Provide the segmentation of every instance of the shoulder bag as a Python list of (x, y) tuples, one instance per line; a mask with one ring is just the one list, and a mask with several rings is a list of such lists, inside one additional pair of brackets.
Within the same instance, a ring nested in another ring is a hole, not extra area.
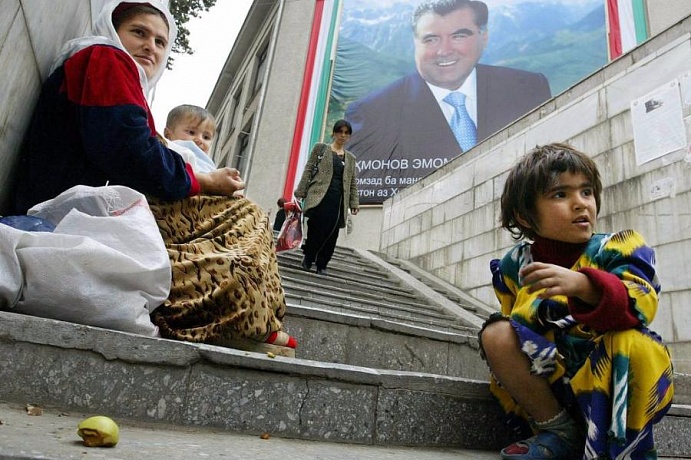
[(328, 144), (323, 144), (323, 147), (321, 151), (318, 155), (317, 160), (310, 170), (309, 182), (312, 182), (318, 173), (319, 171), (319, 165), (323, 157), (327, 151), (329, 147)]

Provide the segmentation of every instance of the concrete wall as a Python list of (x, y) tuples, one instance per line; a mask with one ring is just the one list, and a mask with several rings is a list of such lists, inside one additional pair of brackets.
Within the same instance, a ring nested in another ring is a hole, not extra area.
[(28, 125), (32, 110), (37, 99), (42, 81), (46, 78), (52, 62), (60, 48), (67, 40), (84, 34), (91, 26), (91, 2), (87, 0), (62, 0), (58, 2), (47, 2), (43, 0), (1, 0), (0, 5), (0, 93), (3, 108), (0, 112), (0, 214), (6, 213), (21, 140)]
[(691, 14), (691, 2), (687, 0), (646, 0), (646, 10), (648, 21), (648, 27), (650, 36), (654, 36), (662, 32), (668, 28)]
[(653, 326), (666, 340), (678, 343), (676, 361), (691, 369), (686, 346), (691, 340), (691, 282), (687, 259), (691, 253), (691, 155), (688, 145), (691, 121), (691, 79), (687, 78), (681, 88), (683, 116), (687, 140), (685, 147), (646, 163), (637, 164), (634, 148), (634, 135), (630, 103), (682, 76), (691, 74), (691, 16), (687, 19), (619, 59), (462, 156), (385, 203), (382, 236), (382, 250), (389, 255), (411, 261), (464, 289), (486, 303), (498, 305), (490, 285), (489, 261), (500, 256), (513, 244), (507, 231), (498, 229), (499, 199), (507, 171), (518, 157), (535, 145), (564, 140), (592, 156), (602, 172), (604, 189), (598, 231), (611, 231), (629, 228), (638, 229), (657, 253), (659, 273), (663, 287), (659, 312)]

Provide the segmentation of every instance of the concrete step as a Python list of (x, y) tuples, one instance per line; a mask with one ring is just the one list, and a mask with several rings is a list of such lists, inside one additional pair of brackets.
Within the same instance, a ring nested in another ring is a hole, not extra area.
[(310, 273), (301, 269), (301, 258), (284, 256), (278, 258), (282, 277), (286, 277), (297, 281), (318, 282), (326, 286), (346, 285), (351, 288), (361, 292), (373, 290), (404, 298), (416, 299), (420, 296), (411, 288), (404, 285), (401, 281), (374, 267), (367, 265), (358, 264), (354, 267), (352, 263), (342, 264), (336, 262), (330, 263), (328, 267), (328, 276), (317, 276), (314, 267)]
[[(510, 441), (500, 422), (501, 415), (485, 381), (433, 374), (385, 370), (300, 359), (276, 357), (201, 344), (172, 341), (0, 311), (0, 400), (15, 407), (31, 403), (70, 413), (99, 414), (138, 423), (160, 424), (163, 434), (171, 430), (167, 426), (211, 429), (257, 436), (269, 432), (273, 437), (386, 446), (439, 447), (495, 451)], [(691, 454), (691, 407), (675, 406), (671, 414), (655, 428), (661, 454), (679, 457)], [(33, 458), (30, 453), (23, 457), (9, 456), (4, 458)]]
[(441, 279), (421, 269), (415, 265), (405, 260), (394, 259), (383, 254), (373, 253), (391, 266), (404, 273), (451, 301), (463, 306), (463, 308), (474, 313), (480, 317), (485, 319), (497, 309), (480, 302), (460, 289)]
[(298, 269), (281, 266), (281, 275), (284, 286), (288, 292), (292, 286), (303, 286), (310, 289), (318, 287), (325, 291), (332, 291), (361, 297), (365, 299), (377, 299), (384, 298), (394, 301), (407, 304), (420, 304), (421, 297), (410, 289), (399, 286), (369, 283), (353, 276), (342, 276), (333, 270), (329, 269), (329, 276), (318, 275), (313, 272), (308, 272)]
[(379, 445), (444, 446), (472, 449), (495, 449), (506, 442), (506, 433), (499, 426), (499, 411), (489, 394), (486, 382), (440, 375), (376, 369), (292, 358), (276, 357), (207, 345), (154, 338), (0, 311), (0, 401), (22, 404), (31, 403), (72, 411), (81, 411), (140, 421), (212, 428), (256, 435), (267, 432), (279, 437)]
[(279, 254), (279, 267), (288, 301), (294, 304), (323, 308), (334, 306), (340, 311), (349, 308), (355, 314), (376, 314), (375, 309), (381, 309), (386, 315), (393, 315), (403, 322), (414, 322), (419, 314), (439, 326), (445, 323), (458, 325), (478, 329), (491, 310), (469, 296), (456, 296), (451, 300), (418, 279), (388, 263), (378, 256), (368, 251), (352, 250), (346, 252), (341, 247), (328, 267), (329, 276), (325, 277), (300, 270), (301, 252), (295, 251)]
[[(279, 264), (289, 303), (285, 329), (300, 340), (296, 358), (277, 357), (208, 345), (148, 337), (0, 311), (0, 400), (16, 408), (31, 403), (71, 413), (100, 414), (123, 420), (135, 443), (118, 452), (118, 458), (142, 458), (128, 452), (141, 452), (151, 430), (182, 441), (188, 432), (200, 433), (194, 446), (216, 445), (214, 453), (226, 456), (229, 449), (247, 459), (246, 452), (230, 446), (224, 449), (218, 436), (243, 434), (256, 442), (260, 434), (269, 432), (277, 447), (271, 450), (260, 448), (249, 458), (274, 458), (277, 453), (297, 452), (295, 458), (338, 458), (321, 456), (319, 448), (310, 449), (305, 441), (357, 444), (365, 448), (357, 458), (395, 458), (382, 456), (383, 451), (414, 452), (417, 458), (444, 458), (446, 451), (421, 448), (486, 450), (496, 459), (496, 451), (511, 440), (501, 425), (501, 414), (488, 389), (486, 367), (478, 357), (476, 331), (491, 308), (403, 262), (393, 265), (372, 253), (338, 248), (326, 278), (298, 270), (301, 255), (297, 252), (279, 254)], [(656, 428), (661, 453), (681, 456), (691, 452), (691, 413), (681, 404)], [(0, 424), (0, 441), (14, 438), (13, 444), (0, 443), (0, 458), (47, 458), (25, 454), (18, 433), (7, 438)], [(676, 402), (691, 404), (689, 379), (680, 378)], [(189, 458), (184, 447), (168, 451), (167, 458)], [(166, 451), (153, 449), (151, 458)], [(232, 438), (241, 444), (249, 438)], [(485, 458), (481, 452), (468, 458)], [(60, 440), (55, 430), (49, 438)], [(53, 458), (78, 458), (63, 455)]]
[(337, 313), (350, 314), (357, 316), (366, 316), (372, 318), (379, 318), (390, 321), (395, 321), (415, 326), (420, 326), (442, 331), (464, 333), (475, 332), (479, 329), (464, 324), (455, 318), (435, 317), (420, 314), (414, 310), (404, 310), (393, 304), (379, 304), (373, 303), (363, 304), (359, 302), (354, 303), (340, 297), (334, 296), (319, 297), (310, 295), (304, 296), (288, 291), (286, 297), (288, 304), (327, 310)]
[[(344, 277), (350, 276), (356, 279), (361, 279), (365, 282), (369, 282), (375, 285), (382, 283), (396, 285), (400, 284), (395, 278), (389, 277), (387, 273), (383, 272), (376, 266), (374, 266), (366, 260), (359, 257), (357, 253), (353, 250), (346, 250), (337, 247), (336, 251), (328, 266), (328, 271), (338, 273)], [(303, 256), (302, 252), (298, 250), (282, 252), (277, 254), (280, 265), (296, 268), (300, 268)]]
[[(80, 422), (95, 413), (80, 411), (65, 411), (50, 407), (43, 407), (41, 416), (28, 416), (24, 405), (0, 403), (2, 426), (0, 430), (0, 460), (26, 460), (30, 459), (55, 460), (80, 460), (92, 456), (96, 458), (115, 458), (123, 460), (188, 460), (194, 458), (222, 458), (230, 460), (274, 460), (278, 457), (303, 460), (491, 460), (498, 458), (496, 451), (486, 451), (448, 448), (401, 447), (300, 440), (276, 437), (268, 432), (258, 435), (246, 435), (204, 428), (183, 427), (161, 423), (149, 423), (117, 418), (120, 436), (117, 446), (111, 449), (85, 448), (76, 434), (76, 428)], [(670, 460), (680, 459), (683, 457), (661, 456)]]
[(435, 374), (483, 380), (488, 380), (487, 367), (479, 356), (477, 335), (475, 331), (461, 331), (401, 322), (378, 316), (356, 315), (349, 313), (338, 313), (328, 309), (289, 304), (287, 316), (284, 321), (284, 329), (297, 339), (299, 344), (298, 357), (326, 363), (338, 363), (371, 368)]
[(415, 323), (453, 327), (463, 330), (472, 329), (467, 326), (457, 317), (443, 310), (442, 308), (427, 304), (397, 301), (376, 293), (358, 293), (340, 288), (325, 288), (317, 284), (295, 284), (284, 278), (283, 284), (288, 302), (300, 305), (321, 306), (334, 305), (343, 310), (402, 320), (415, 324)]
[(428, 373), (487, 380), (487, 370), (478, 353), (477, 326), (468, 324), (456, 315), (420, 294), (396, 277), (388, 275), (387, 269), (354, 251), (348, 251), (346, 264), (356, 264), (377, 275), (377, 279), (386, 279), (388, 286), (374, 286), (349, 270), (342, 271), (334, 270), (329, 265), (330, 276), (325, 277), (293, 268), (299, 266), (301, 255), (294, 253), (279, 257), (282, 280), (288, 303), (287, 315), (284, 324), (286, 331), (297, 338), (300, 345), (299, 356), (304, 359), (381, 369)]

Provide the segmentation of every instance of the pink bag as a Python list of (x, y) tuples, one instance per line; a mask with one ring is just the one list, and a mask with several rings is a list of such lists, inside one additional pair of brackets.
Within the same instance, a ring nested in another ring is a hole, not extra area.
[(276, 252), (279, 252), (299, 248), (303, 240), (302, 223), (302, 214), (301, 209), (297, 203), (286, 203), (286, 218), (277, 237), (276, 244)]

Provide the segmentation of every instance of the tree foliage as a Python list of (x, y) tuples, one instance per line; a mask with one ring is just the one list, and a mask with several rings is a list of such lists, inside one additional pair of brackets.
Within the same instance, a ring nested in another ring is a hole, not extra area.
[[(170, 0), (169, 8), (174, 18), (178, 30), (178, 34), (172, 49), (172, 52), (176, 54), (193, 54), (194, 52), (189, 45), (189, 30), (185, 27), (191, 17), (199, 17), (202, 11), (207, 11), (216, 4), (216, 0)], [(171, 68), (174, 58), (170, 57), (167, 68)]]

